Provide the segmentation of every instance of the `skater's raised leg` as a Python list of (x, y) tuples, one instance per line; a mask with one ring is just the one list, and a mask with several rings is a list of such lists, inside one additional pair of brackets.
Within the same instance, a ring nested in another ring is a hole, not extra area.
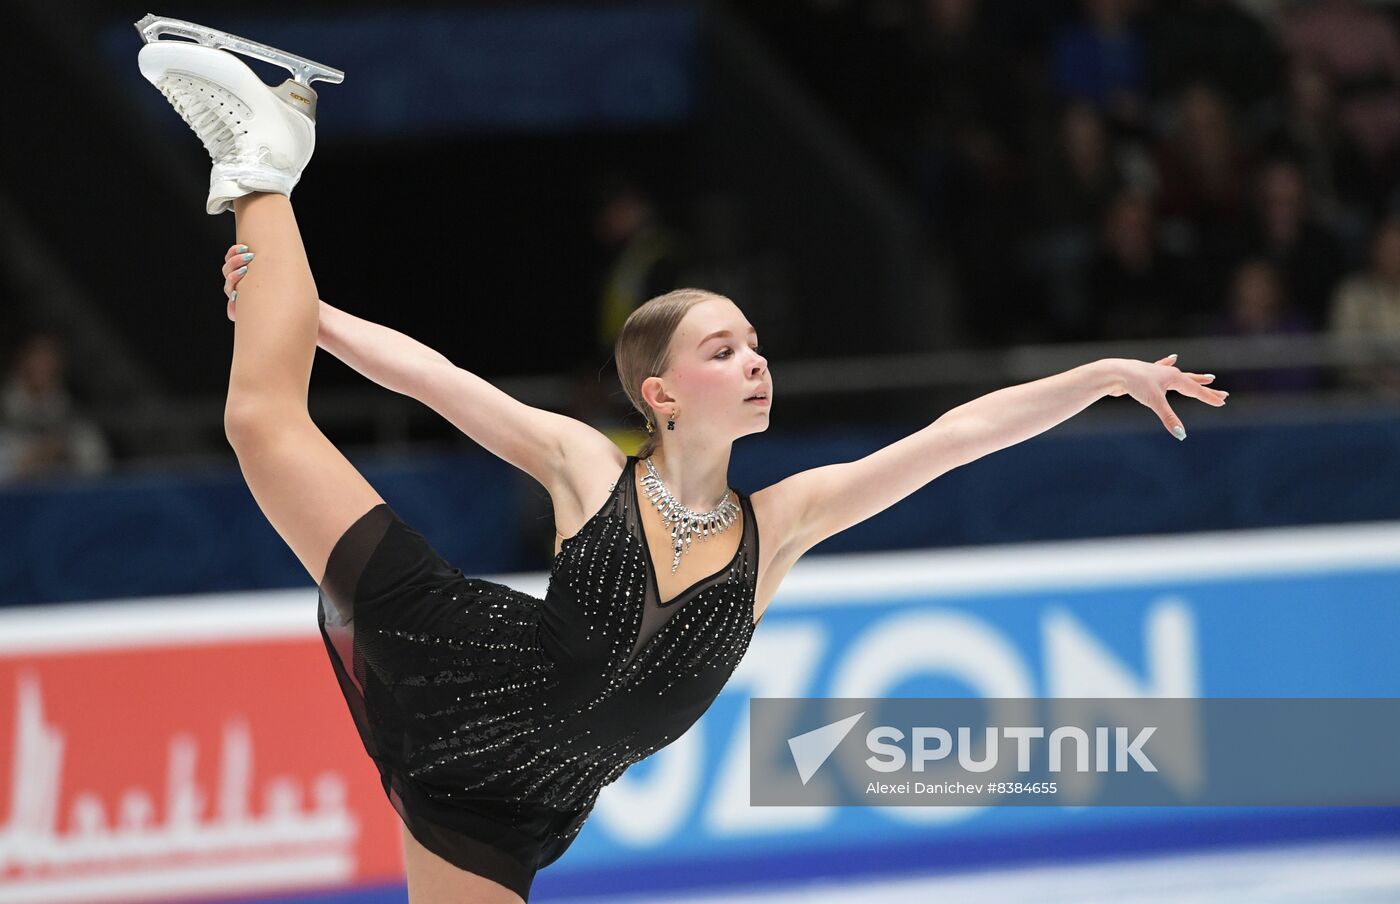
[(256, 262), (240, 283), (233, 355), (225, 413), (225, 430), (252, 494), (266, 516), (319, 585), (331, 550), (348, 526), (383, 499), (312, 422), (307, 407), (309, 380), (318, 334), (318, 296), (289, 199), (281, 194), (255, 193), (234, 200), (238, 242), (256, 249)]
[[(310, 372), (317, 344), (319, 299), (289, 197), (314, 149), (315, 92), (292, 79), (275, 88), (266, 84), (231, 52), (201, 43), (157, 40), (144, 45), (137, 56), (142, 74), (157, 87), (205, 145), (212, 164), (206, 211), (211, 214), (234, 210), (238, 242), (256, 249), (258, 260), (241, 283), (224, 428), (255, 501), (318, 585), (322, 583), (329, 555), (338, 539), (357, 519), (384, 500), (311, 421), (307, 406)], [(177, 22), (195, 38), (210, 38), (203, 27)], [(258, 44), (265, 59), (273, 49)]]

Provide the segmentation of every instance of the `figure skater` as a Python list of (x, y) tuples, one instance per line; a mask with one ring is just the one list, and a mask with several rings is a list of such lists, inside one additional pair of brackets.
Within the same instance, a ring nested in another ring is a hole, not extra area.
[[(633, 456), (585, 423), (521, 403), (408, 337), (321, 303), (289, 200), (314, 142), (315, 78), (338, 82), (341, 73), (290, 54), (189, 23), (147, 17), (139, 66), (203, 140), (213, 159), (207, 212), (233, 211), (237, 235), (223, 269), (235, 335), (224, 428), (255, 501), (318, 585), (318, 625), (349, 712), (403, 828), (409, 895), (413, 901), (527, 901), (535, 873), (564, 854), (588, 817), (601, 790), (635, 763), (677, 739), (706, 711), (744, 655), (756, 626), (790, 568), (813, 545), (884, 510), (952, 468), (1041, 433), (1106, 395), (1130, 395), (1155, 411), (1169, 430), (1182, 430), (1164, 395), (1168, 388), (1218, 406), (1226, 395), (1169, 363), (1107, 358), (965, 403), (916, 433), (860, 459), (799, 472), (750, 496), (727, 483), (733, 441), (767, 429), (775, 387), (753, 326), (730, 298), (698, 289), (680, 289), (647, 301), (625, 320), (614, 349), (621, 385), (646, 422), (647, 440)], [(402, 520), (318, 429), (307, 413), (309, 377), (318, 342), (375, 382), (428, 404), (486, 449), (537, 480), (551, 495), (559, 538), (544, 600), (460, 572)], [(276, 89), (266, 85), (229, 50), (279, 62), (297, 75)], [(199, 42), (159, 40), (170, 32)]]

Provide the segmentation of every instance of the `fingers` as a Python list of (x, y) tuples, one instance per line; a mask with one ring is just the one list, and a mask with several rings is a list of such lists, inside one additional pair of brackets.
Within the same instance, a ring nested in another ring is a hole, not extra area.
[(1183, 389), (1178, 389), (1178, 391), (1219, 407), (1223, 406), (1229, 393), (1200, 385), (1196, 383), (1188, 384), (1189, 388)]
[(255, 252), (249, 252), (236, 254), (228, 256), (223, 264), (222, 271), (226, 277), (242, 268), (246, 273), (246, 267), (255, 257)]
[(246, 268), (240, 268), (230, 273), (225, 273), (224, 289), (225, 295), (231, 297), (236, 297), (236, 288), (237, 284), (246, 274)]
[(255, 257), (255, 253), (248, 249), (247, 245), (237, 244), (230, 247), (221, 271), (225, 277), (224, 288), (225, 295), (231, 298), (236, 297), (236, 285), (248, 271), (248, 266)]
[(1184, 425), (1172, 409), (1166, 398), (1164, 393), (1152, 408), (1160, 417), (1164, 425), (1173, 436), (1179, 440), (1183, 440), (1187, 437)]
[[(1178, 371), (1182, 377), (1188, 378), (1192, 382), (1169, 385), (1167, 388), (1175, 389), (1183, 394), (1192, 396), (1217, 407), (1223, 406), (1229, 393), (1225, 391), (1217, 390), (1203, 385), (1215, 381), (1215, 374), (1202, 374)], [(1177, 356), (1173, 354), (1160, 359), (1155, 364), (1173, 366)]]
[[(1207, 374), (1203, 375), (1181, 371), (1185, 375), (1202, 382), (1208, 382), (1216, 378), (1213, 374)], [(1177, 355), (1174, 353), (1163, 358), (1159, 359), (1154, 363), (1158, 365), (1169, 366), (1175, 366)]]
[(1201, 400), (1221, 408), (1230, 393), (1203, 385), (1216, 379), (1214, 374), (1200, 374), (1188, 373), (1181, 376), (1188, 379), (1173, 382), (1167, 388)]
[[(1204, 385), (1215, 380), (1215, 374), (1202, 374), (1183, 372), (1176, 369), (1176, 375), (1182, 379), (1174, 378), (1165, 388), (1160, 396), (1152, 407), (1170, 434), (1179, 440), (1184, 440), (1187, 434), (1183, 423), (1170, 406), (1167, 400), (1165, 389), (1174, 389), (1184, 395), (1188, 395), (1219, 407), (1224, 406), (1229, 393)], [(1158, 365), (1171, 366), (1175, 370), (1176, 355), (1172, 354), (1156, 361)]]

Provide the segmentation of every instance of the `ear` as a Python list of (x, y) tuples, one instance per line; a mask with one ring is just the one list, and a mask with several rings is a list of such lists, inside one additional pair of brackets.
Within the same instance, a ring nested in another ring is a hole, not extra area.
[(641, 393), (644, 399), (653, 409), (662, 407), (673, 399), (665, 390), (664, 384), (661, 378), (653, 376), (645, 379), (641, 386)]

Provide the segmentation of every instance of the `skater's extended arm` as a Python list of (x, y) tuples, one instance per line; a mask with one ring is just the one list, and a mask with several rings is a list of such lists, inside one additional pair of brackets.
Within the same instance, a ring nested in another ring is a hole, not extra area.
[[(319, 306), (317, 345), (375, 383), (404, 395), (418, 399), (425, 364), (450, 363), (445, 356), (409, 336), (385, 326), (368, 321), (335, 308), (321, 299)], [(222, 270), (225, 296), (229, 298), (226, 315), (236, 321), (237, 287), (251, 267), (255, 267), (256, 252), (245, 245), (233, 245), (227, 250)]]
[[(482, 447), (525, 472), (553, 491), (563, 470), (563, 451), (567, 442), (575, 446), (610, 443), (599, 431), (576, 419), (524, 404), (421, 342), (391, 328), (360, 318), (320, 301), (317, 345), (377, 384), (421, 402), (439, 414)], [(230, 319), (236, 319), (236, 287), (253, 263), (242, 255), (256, 252), (236, 244), (227, 251), (223, 271)]]
[(370, 380), (390, 390), (420, 400), (426, 371), (429, 365), (453, 365), (445, 356), (419, 341), (391, 328), (358, 317), (336, 308), (323, 300), (319, 302), (320, 322), (317, 345)]
[[(778, 483), (793, 515), (789, 520), (802, 534), (792, 538), (790, 547), (800, 555), (815, 544), (888, 508), (947, 471), (1033, 437), (1070, 418), (1104, 396), (1129, 394), (1154, 411), (1171, 432), (1182, 426), (1165, 398), (1169, 388), (1217, 406), (1224, 404), (1224, 393), (1203, 385), (1214, 376), (1185, 373), (1172, 366), (1170, 356), (1155, 363), (1118, 358), (1099, 360), (1038, 380), (994, 391), (950, 410), (923, 429), (855, 461), (833, 464), (800, 472)], [(1184, 430), (1172, 434), (1184, 439)]]
[(593, 428), (566, 416), (524, 404), (477, 375), (452, 363), (442, 354), (398, 331), (348, 314), (322, 301), (318, 345), (376, 383), (414, 398), (435, 411), (484, 448), (536, 478), (542, 484), (551, 489), (561, 468), (563, 438), (578, 430), (594, 433)]

